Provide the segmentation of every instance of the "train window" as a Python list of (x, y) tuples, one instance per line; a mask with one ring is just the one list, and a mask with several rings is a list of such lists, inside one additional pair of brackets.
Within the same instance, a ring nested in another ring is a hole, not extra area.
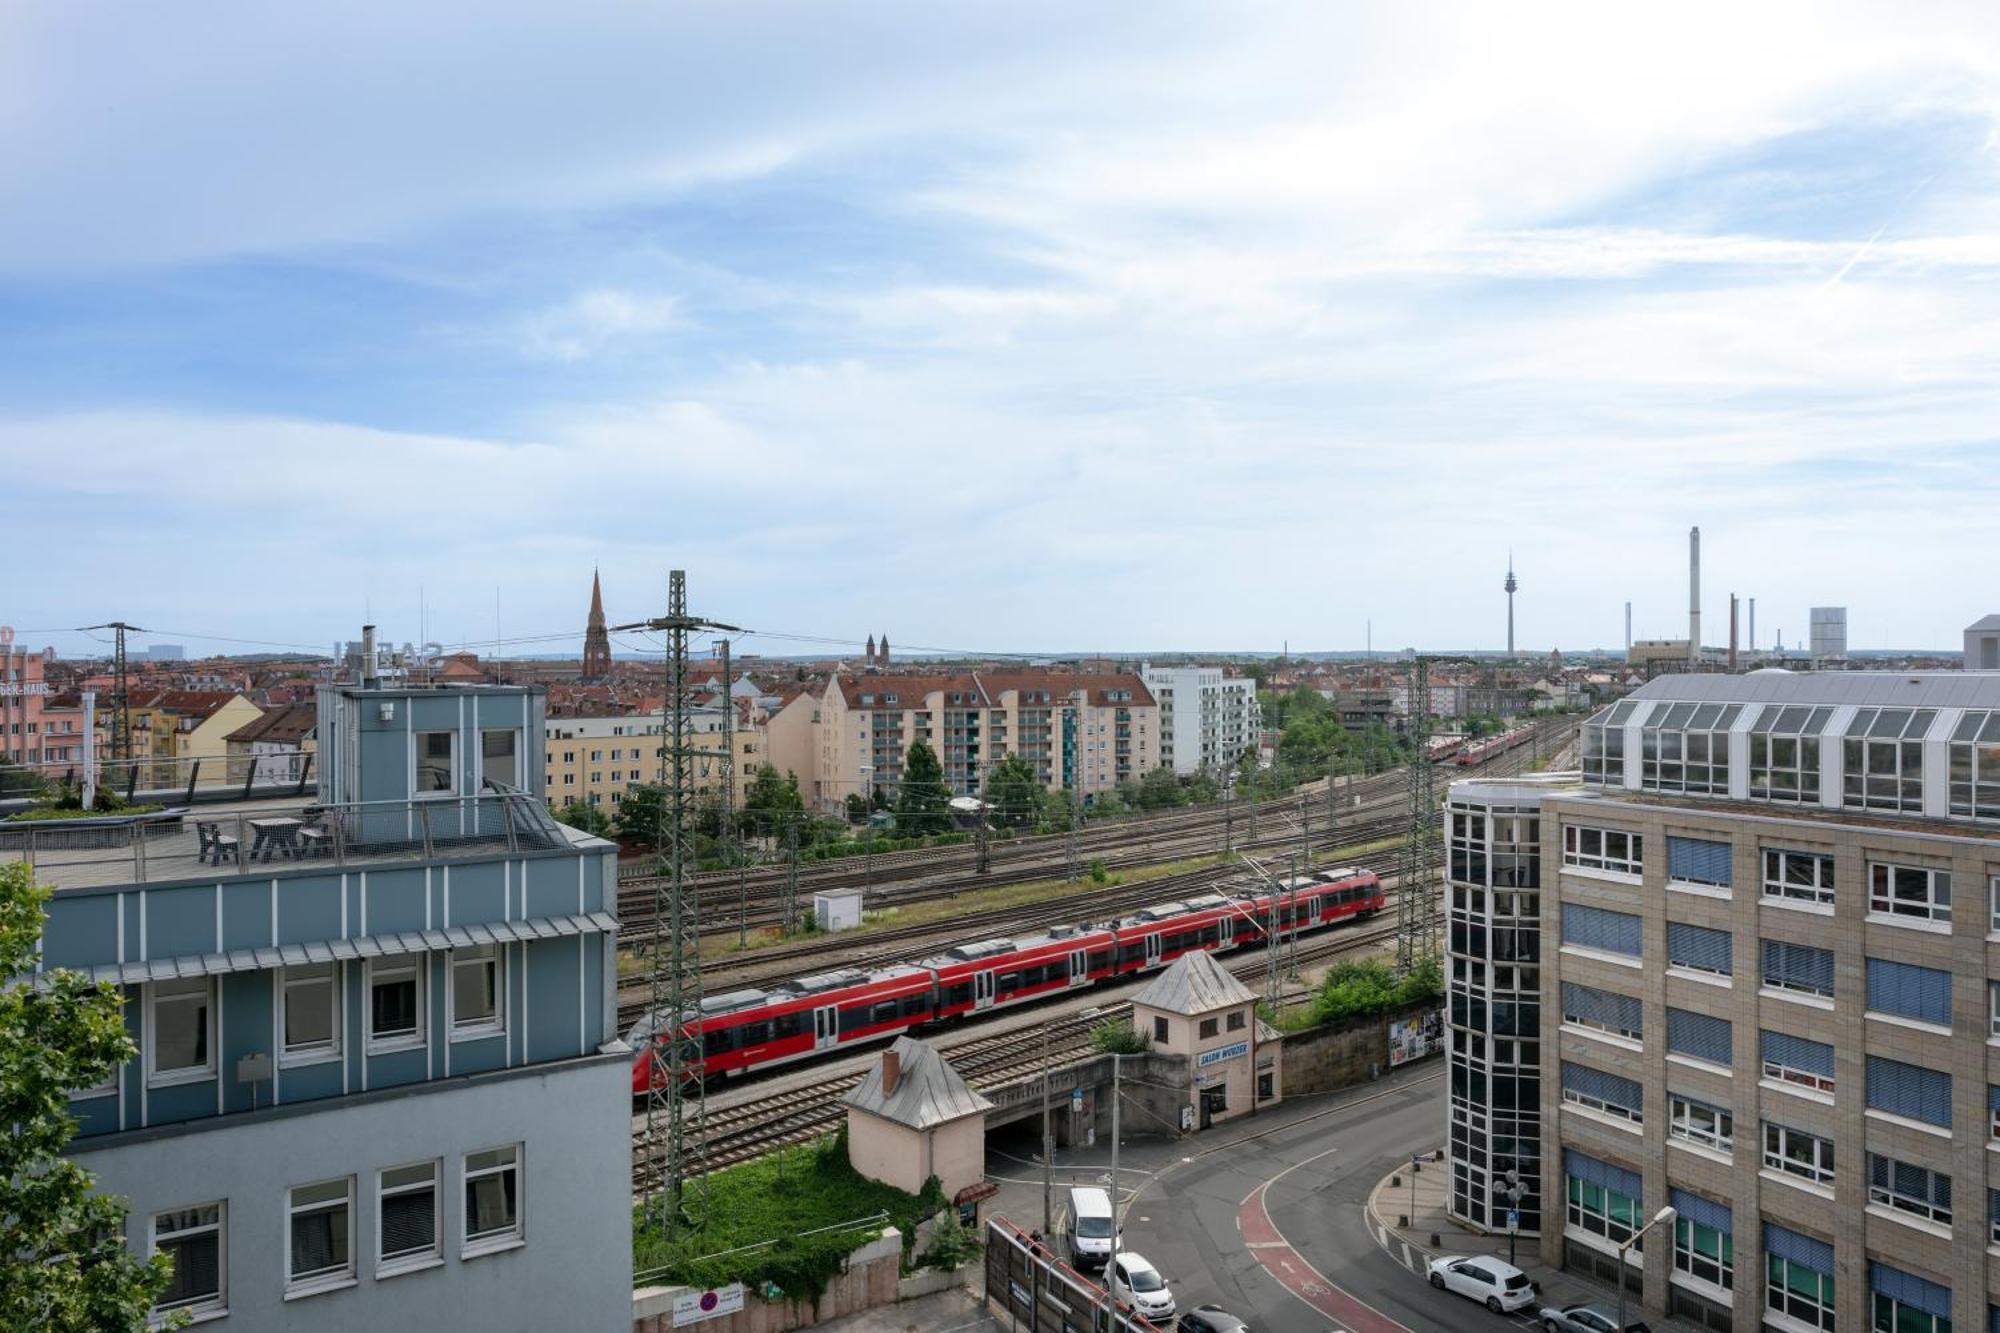
[(762, 1044), (770, 1040), (771, 1024), (764, 1019), (744, 1024), (739, 1030), (738, 1045), (749, 1046)]
[(971, 1001), (972, 989), (970, 982), (961, 982), (943, 988), (942, 995), (943, 1003), (948, 1005), (966, 1003)]
[(806, 1016), (802, 1011), (778, 1016), (773, 1020), (773, 1032), (775, 1037), (781, 1039), (799, 1036), (806, 1030)]
[(1219, 942), (1220, 934), (1218, 925), (1211, 923), (1202, 930), (1201, 937), (1204, 942), (1211, 945)]
[(876, 1003), (873, 1007), (872, 1022), (877, 1023), (892, 1021), (899, 1016), (899, 1004), (893, 999)]
[(733, 1049), (733, 1032), (729, 1029), (713, 1029), (703, 1033), (703, 1045), (705, 1055), (713, 1056)]
[(1018, 972), (998, 973), (996, 980), (996, 990), (1002, 994), (1010, 993), (1020, 988), (1022, 984), (1022, 974)]
[(1145, 951), (1143, 941), (1123, 945), (1121, 952), (1122, 960), (1126, 962), (1136, 961), (1143, 957)]
[(904, 997), (902, 1004), (902, 1014), (907, 1017), (924, 1014), (929, 1011), (930, 1003), (928, 995), (923, 992)]
[(869, 1023), (869, 1007), (860, 1005), (838, 1011), (838, 1031), (842, 1034), (853, 1032)]
[(1113, 951), (1106, 950), (1092, 951), (1089, 955), (1088, 965), (1090, 970), (1095, 971), (1111, 967), (1113, 958)]

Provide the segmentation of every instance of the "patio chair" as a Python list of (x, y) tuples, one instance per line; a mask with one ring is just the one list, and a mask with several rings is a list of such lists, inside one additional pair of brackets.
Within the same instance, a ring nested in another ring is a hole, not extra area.
[(324, 856), (330, 854), (332, 846), (332, 831), (330, 826), (335, 814), (320, 807), (308, 807), (303, 813), (304, 820), (297, 834), (300, 858)]
[(196, 825), (199, 843), (198, 862), (220, 866), (225, 855), (232, 861), (241, 865), (240, 840), (236, 835), (222, 833), (217, 822), (197, 821)]

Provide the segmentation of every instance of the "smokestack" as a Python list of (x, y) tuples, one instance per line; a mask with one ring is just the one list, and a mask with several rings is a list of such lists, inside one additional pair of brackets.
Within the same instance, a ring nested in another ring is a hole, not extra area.
[(376, 627), (371, 624), (362, 626), (362, 644), (363, 660), (361, 668), (361, 683), (364, 688), (376, 688), (379, 684), (376, 672)]
[(1690, 580), (1690, 619), (1688, 657), (1690, 667), (1699, 663), (1701, 651), (1700, 603), (1700, 529), (1696, 526), (1691, 528), (1689, 542)]
[(1624, 603), (1625, 621), (1625, 649), (1628, 657), (1631, 651), (1632, 641), (1632, 603), (1628, 601)]
[(882, 1062), (882, 1091), (885, 1096), (893, 1094), (900, 1082), (900, 1056), (894, 1049), (883, 1051)]
[(1758, 643), (1756, 631), (1756, 600), (1754, 596), (1748, 599), (1748, 645), (1749, 651), (1754, 658), (1757, 651)]
[(1738, 596), (1732, 592), (1730, 596), (1730, 610), (1728, 666), (1732, 672), (1736, 669), (1738, 662)]

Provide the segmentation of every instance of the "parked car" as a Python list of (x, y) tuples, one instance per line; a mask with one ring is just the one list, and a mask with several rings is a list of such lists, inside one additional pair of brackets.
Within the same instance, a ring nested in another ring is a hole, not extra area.
[[(1599, 1304), (1574, 1304), (1563, 1307), (1543, 1307), (1539, 1316), (1541, 1327), (1549, 1333), (1620, 1333), (1617, 1316), (1611, 1309)], [(1622, 1333), (1649, 1333), (1648, 1325), (1638, 1320), (1629, 1320), (1623, 1327)]]
[(1206, 1304), (1195, 1308), (1181, 1315), (1177, 1328), (1178, 1333), (1251, 1333), (1250, 1326), (1241, 1319), (1224, 1311), (1212, 1304)]
[(1119, 1252), (1111, 1262), (1111, 1275), (1116, 1283), (1116, 1294), (1149, 1320), (1155, 1322), (1172, 1319), (1176, 1312), (1175, 1302), (1168, 1284), (1156, 1268), (1137, 1253)]
[(1494, 1313), (1510, 1313), (1534, 1304), (1533, 1284), (1520, 1269), (1495, 1256), (1448, 1256), (1433, 1259), (1428, 1266), (1428, 1280), (1433, 1287), (1450, 1291), (1480, 1302)]
[(1070, 1208), (1073, 1220), (1070, 1238), (1071, 1263), (1081, 1270), (1095, 1270), (1103, 1268), (1112, 1251), (1113, 1211), (1110, 1196), (1105, 1189), (1094, 1187), (1075, 1187), (1070, 1190)]

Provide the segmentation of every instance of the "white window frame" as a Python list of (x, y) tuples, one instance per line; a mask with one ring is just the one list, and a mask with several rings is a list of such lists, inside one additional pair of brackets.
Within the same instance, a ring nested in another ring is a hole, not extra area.
[[(1733, 1154), (1733, 1110), (1698, 1102), (1681, 1094), (1668, 1092), (1669, 1114), (1667, 1129), (1669, 1137), (1726, 1154)], [(1702, 1124), (1705, 1120), (1714, 1122), (1712, 1127)]]
[[(364, 1019), (367, 1054), (377, 1054), (424, 1049), (428, 1044), (428, 954), (408, 954), (393, 959), (367, 960), (364, 965)], [(415, 1002), (416, 1024), (413, 1033), (379, 1036), (374, 1029), (373, 992), (384, 971), (397, 975), (407, 971), (414, 975), (416, 990)]]
[(2000, 875), (1989, 876), (1989, 931), (2000, 935)]
[[(1733, 1235), (1694, 1222), (1684, 1215), (1676, 1217), (1673, 1229), (1673, 1268), (1706, 1285), (1726, 1291), (1734, 1290), (1734, 1268)], [(1715, 1233), (1722, 1240), (1718, 1247), (1718, 1257), (1712, 1260), (1695, 1251), (1692, 1244), (1693, 1232), (1697, 1226)]]
[[(151, 1089), (214, 1080), (217, 1076), (217, 1040), (216, 986), (212, 975), (198, 978), (149, 983), (145, 987), (144, 1016), (144, 1034), (147, 1084)], [(206, 1064), (165, 1070), (159, 1069), (158, 1011), (163, 987), (178, 988), (191, 981), (202, 985), (205, 1011), (205, 1031), (202, 1044), (206, 1052)]]
[[(286, 1224), (283, 1237), (286, 1298), (313, 1295), (354, 1285), (356, 1281), (355, 1224), (355, 1184), (353, 1175), (315, 1181), (288, 1187), (285, 1196)], [(293, 1272), (293, 1227), (299, 1216), (328, 1210), (337, 1207), (345, 1210), (346, 1241), (344, 1266), (299, 1275)], [(297, 1193), (338, 1184), (345, 1190), (340, 1200), (327, 1199), (303, 1204), (296, 1201)]]
[[(451, 1041), (485, 1039), (504, 1034), (506, 1030), (507, 950), (503, 944), (494, 944), (450, 951), (447, 955), (447, 1026)], [(490, 965), (493, 977), (493, 1010), (491, 1014), (463, 1021), (457, 1013), (457, 971), (462, 966), (475, 966), (481, 964)]]
[[(339, 1060), (343, 1052), (343, 964), (336, 962), (281, 968), (274, 975), (278, 1000), (279, 1064), (285, 1068), (302, 1067)], [(331, 1036), (327, 1041), (302, 1044), (295, 1048), (289, 1041), (286, 1028), (294, 989), (323, 983), (328, 989), (331, 1020)], [(295, 978), (294, 974), (308, 968), (327, 968), (326, 977)]]
[[(443, 1172), (441, 1159), (432, 1159), (379, 1169), (376, 1175), (376, 1276), (380, 1278), (437, 1266), (443, 1263), (442, 1242), (442, 1194)], [(428, 1248), (390, 1255), (385, 1252), (382, 1228), (386, 1214), (385, 1201), (393, 1197), (422, 1193), (427, 1190), (432, 1196), (432, 1236)], [(392, 1186), (387, 1181), (391, 1173), (413, 1171), (421, 1167), (430, 1173), (428, 1183), (402, 1183)]]
[[(518, 1246), (525, 1241), (525, 1183), (523, 1144), (515, 1143), (465, 1153), (460, 1160), (461, 1172), (460, 1207), (465, 1210), (461, 1258), (469, 1258)], [(514, 1214), (509, 1227), (477, 1233), (473, 1231), (469, 1215), (470, 1193), (475, 1181), (507, 1173), (514, 1172)], [(502, 1153), (510, 1155), (509, 1159), (478, 1167), (472, 1166), (475, 1159)]]
[[(410, 779), (413, 799), (432, 799), (455, 797), (458, 793), (459, 780), (458, 763), (458, 734), (455, 730), (435, 729), (412, 732), (412, 743)], [(446, 761), (449, 786), (427, 791), (419, 786), (418, 777), (421, 767), (425, 762), (426, 740), (433, 736), (444, 736), (449, 740)]]
[[(1833, 1281), (1833, 1276), (1766, 1252), (1766, 1298), (1764, 1308), (1782, 1317), (1804, 1324), (1808, 1327), (1830, 1329), (1836, 1327), (1833, 1321), (1834, 1304), (1816, 1294), (1810, 1300), (1787, 1283), (1781, 1280), (1774, 1292), (1769, 1265), (1775, 1262), (1783, 1265), (1785, 1276), (1795, 1267), (1814, 1276), (1819, 1293), (1824, 1293)], [(1794, 1304), (1810, 1304), (1822, 1317), (1809, 1322), (1792, 1313)]]
[[(1868, 913), (1871, 918), (1893, 924), (1924, 922), (1949, 925), (1952, 919), (1951, 873), (1947, 870), (1882, 861), (1869, 861), (1868, 866)], [(1899, 898), (1894, 890), (1899, 871), (1924, 875), (1924, 898), (1920, 904)], [(1877, 893), (1877, 872), (1886, 872), (1890, 890), (1886, 893)], [(1938, 901), (1940, 881), (1943, 889), (1943, 902)]]
[(1930, 1198), (1905, 1194), (1897, 1190), (1894, 1185), (1895, 1167), (1900, 1165), (1923, 1171), (1929, 1181), (1941, 1176), (1950, 1184), (1950, 1174), (1915, 1162), (1906, 1162), (1882, 1154), (1870, 1153), (1869, 1158), (1882, 1158), (1890, 1163), (1890, 1185), (1879, 1186), (1874, 1183), (1872, 1159), (1867, 1165), (1868, 1177), (1868, 1198), (1871, 1203), (1906, 1213), (1922, 1220), (1950, 1226), (1954, 1207), (1939, 1205)]
[(1835, 1079), (1831, 1076), (1821, 1075), (1775, 1061), (1760, 1059), (1761, 1074), (1763, 1078), (1804, 1088), (1829, 1095), (1835, 1093)]
[[(1760, 1145), (1762, 1165), (1766, 1168), (1823, 1185), (1833, 1185), (1836, 1172), (1832, 1160), (1832, 1139), (1775, 1122), (1765, 1121), (1761, 1125), (1763, 1141)], [(1782, 1151), (1795, 1138), (1813, 1145), (1812, 1163), (1808, 1165)], [(1769, 1137), (1774, 1130), (1780, 1137), (1778, 1150), (1774, 1151)]]
[(153, 1311), (156, 1320), (171, 1312), (184, 1311), (196, 1320), (228, 1313), (228, 1255), (227, 1200), (218, 1200), (162, 1210), (153, 1213), (148, 1220), (147, 1252), (149, 1256), (160, 1253), (160, 1219), (171, 1214), (184, 1214), (206, 1209), (216, 1210), (214, 1220), (201, 1222), (172, 1233), (172, 1239), (214, 1232), (217, 1238), (217, 1290), (215, 1294), (179, 1304), (154, 1306)]
[(1565, 1086), (1561, 1091), (1562, 1101), (1600, 1114), (1625, 1120), (1635, 1125), (1643, 1124), (1643, 1111), (1586, 1095)]
[(491, 779), (485, 768), (489, 758), (488, 749), (489, 739), (496, 736), (507, 736), (512, 742), (512, 774), (505, 785), (524, 790), (525, 755), (520, 728), (480, 728), (480, 778), (482, 785)]
[[(1835, 902), (1835, 864), (1832, 854), (1781, 848), (1765, 848), (1763, 852), (1762, 896), (1766, 899), (1789, 904), (1805, 904), (1817, 906), (1832, 906)], [(1804, 858), (1814, 865), (1814, 883), (1809, 887), (1791, 883), (1783, 873), (1790, 858)]]
[[(1870, 1289), (1869, 1307), (1870, 1328), (1901, 1330), (1915, 1326), (1913, 1320), (1923, 1320), (1932, 1333), (1936, 1333), (1940, 1320), (1944, 1317), (1913, 1309), (1886, 1293)], [(1877, 1316), (1878, 1302), (1887, 1302), (1886, 1322)]]
[[(1626, 830), (1566, 823), (1563, 830), (1563, 866), (1639, 877), (1643, 872), (1643, 834)], [(1610, 849), (1610, 840), (1613, 836), (1625, 840), (1623, 853), (1615, 856)], [(1596, 835), (1596, 851), (1586, 850), (1586, 834)]]

